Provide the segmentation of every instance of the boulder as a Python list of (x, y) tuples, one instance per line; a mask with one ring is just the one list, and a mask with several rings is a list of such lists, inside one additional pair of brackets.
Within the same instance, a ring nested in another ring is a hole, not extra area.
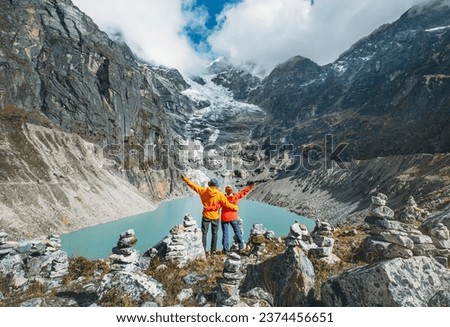
[(141, 301), (144, 297), (148, 301), (152, 301), (161, 304), (166, 295), (163, 285), (150, 276), (144, 274), (141, 270), (136, 270), (131, 272), (123, 271), (117, 271), (111, 272), (104, 276), (97, 290), (98, 297), (100, 302), (105, 301), (112, 292), (119, 294), (123, 297), (127, 296), (129, 300), (137, 302)]
[(254, 265), (249, 264), (246, 268), (246, 275), (241, 285), (241, 292), (246, 293), (257, 287), (262, 289), (273, 296), (273, 306), (310, 306), (313, 298), (315, 274), (313, 265), (303, 250), (297, 246), (292, 247), (290, 246), (281, 254)]
[(407, 306), (416, 307), (427, 306), (430, 300), (442, 290), (448, 290), (450, 286), (450, 271), (442, 266), (434, 258), (418, 256), (406, 259), (398, 258), (382, 261), (371, 265), (353, 269), (330, 278), (323, 283), (321, 291), (323, 306), (337, 307), (346, 306), (350, 307), (365, 306), (386, 306), (390, 307)]

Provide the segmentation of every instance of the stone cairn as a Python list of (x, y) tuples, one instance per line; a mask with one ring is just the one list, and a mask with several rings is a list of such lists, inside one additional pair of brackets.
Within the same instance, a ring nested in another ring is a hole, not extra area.
[(146, 275), (143, 271), (143, 265), (150, 263), (143, 259), (138, 250), (134, 249), (134, 245), (138, 242), (133, 229), (122, 232), (119, 236), (119, 240), (116, 247), (112, 249), (113, 254), (109, 258), (111, 262), (110, 270), (102, 279), (99, 286), (96, 291), (100, 302), (104, 300), (111, 291), (117, 291), (124, 296), (127, 296), (130, 300), (138, 302), (143, 298), (147, 298), (156, 305), (160, 305), (166, 295), (163, 285), (150, 276)]
[(250, 251), (249, 255), (258, 257), (264, 253), (266, 242), (275, 238), (275, 234), (273, 231), (265, 229), (262, 224), (254, 224), (251, 230), (250, 229), (249, 244)]
[(5, 240), (8, 238), (8, 234), (6, 232), (2, 231), (0, 231), (0, 258), (8, 254), (13, 250), (14, 246), (14, 244), (11, 244)]
[(43, 285), (45, 290), (49, 290), (59, 286), (62, 282), (63, 277), (67, 275), (69, 263), (67, 253), (60, 250), (61, 244), (61, 240), (59, 235), (51, 235), (46, 239), (42, 241), (32, 240), (17, 242), (11, 242), (6, 240), (9, 235), (5, 232), (0, 232), (0, 276), (12, 275), (14, 287), (24, 290), (28, 288), (30, 282), (38, 282)]
[(170, 261), (178, 261), (182, 265), (187, 264), (185, 263), (199, 259), (205, 259), (205, 252), (202, 243), (202, 235), (201, 230), (197, 227), (197, 223), (189, 213), (184, 216), (183, 223), (175, 226), (170, 231), (170, 235), (166, 237), (150, 249), (146, 251), (145, 256), (153, 257), (159, 255)]
[(402, 214), (400, 215), (399, 220), (402, 222), (409, 223), (413, 223), (417, 221), (422, 221), (428, 213), (426, 210), (419, 208), (413, 196), (410, 196), (408, 199), (407, 204)]
[(435, 227), (431, 228), (430, 233), (431, 238), (433, 243), (436, 248), (435, 257), (436, 260), (446, 267), (448, 267), (450, 254), (450, 242), (449, 231), (447, 227), (442, 223), (438, 223)]
[(329, 223), (324, 221), (316, 220), (316, 225), (314, 229), (311, 234), (314, 242), (317, 246), (316, 248), (312, 248), (309, 252), (309, 256), (317, 258), (321, 261), (330, 265), (336, 264), (341, 261), (333, 252), (333, 248), (335, 243), (335, 239), (333, 237), (333, 227)]
[(231, 253), (224, 263), (223, 278), (217, 278), (218, 289), (216, 293), (217, 295), (216, 301), (216, 305), (220, 307), (230, 307), (239, 305), (243, 305), (240, 299), (239, 292), (239, 287), (240, 283), (244, 277), (244, 275), (241, 271), (241, 265), (242, 267), (241, 259), (239, 255), (235, 253)]
[(137, 269), (139, 265), (139, 253), (134, 247), (138, 240), (135, 235), (135, 231), (132, 229), (122, 232), (119, 236), (119, 241), (117, 242), (117, 246), (112, 249), (113, 254), (109, 257), (111, 261), (111, 270), (116, 271), (132, 271)]
[(307, 255), (311, 249), (317, 248), (317, 245), (313, 241), (312, 237), (309, 233), (306, 226), (303, 224), (301, 224), (296, 221), (290, 228), (289, 232), (285, 240), (285, 244), (287, 247), (300, 246)]
[(312, 233), (310, 234), (305, 225), (297, 222), (290, 226), (290, 230), (285, 242), (287, 247), (294, 246), (300, 246), (303, 251), (310, 257), (317, 258), (329, 264), (333, 264), (340, 261), (340, 259), (332, 253), (335, 240), (331, 237), (332, 235), (333, 229), (329, 223), (324, 221), (316, 220), (316, 225)]
[(394, 215), (394, 211), (385, 205), (388, 199), (386, 195), (379, 193), (375, 196), (371, 196), (372, 203), (369, 209), (369, 215), (365, 218), (367, 238), (363, 241), (363, 251), (366, 261), (373, 262), (385, 259), (390, 259), (398, 257), (407, 258), (414, 256), (430, 256), (434, 254), (436, 249), (430, 237), (423, 234), (411, 224), (403, 223), (395, 220)]

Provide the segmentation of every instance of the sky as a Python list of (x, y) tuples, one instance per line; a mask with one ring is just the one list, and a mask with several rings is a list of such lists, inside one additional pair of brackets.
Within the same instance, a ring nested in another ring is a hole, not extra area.
[(219, 57), (226, 57), (232, 64), (239, 65), (252, 64), (261, 72), (269, 73), (277, 65), (297, 55), (309, 58), (322, 66), (336, 60), (338, 56), (361, 38), (369, 34), (383, 24), (393, 22), (413, 5), (431, 1), (427, 0), (233, 0), (220, 1), (216, 0), (72, 0), (80, 9), (93, 19), (100, 28), (111, 35), (121, 34), (134, 53), (143, 60), (152, 64), (176, 68), (186, 75), (200, 74), (208, 62)]

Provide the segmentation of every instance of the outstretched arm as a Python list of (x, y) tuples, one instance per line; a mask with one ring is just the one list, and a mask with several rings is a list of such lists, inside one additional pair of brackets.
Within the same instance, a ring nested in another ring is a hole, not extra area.
[(199, 193), (200, 194), (203, 188), (190, 180), (190, 179), (183, 175), (182, 174), (182, 178), (185, 183), (193, 190), (197, 193)]
[(235, 196), (237, 199), (241, 199), (242, 198), (252, 190), (254, 186), (254, 184), (251, 185), (239, 192), (235, 194)]

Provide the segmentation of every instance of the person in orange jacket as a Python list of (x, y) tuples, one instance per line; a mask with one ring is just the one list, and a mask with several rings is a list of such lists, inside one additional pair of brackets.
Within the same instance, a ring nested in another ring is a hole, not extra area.
[(202, 230), (202, 244), (206, 253), (208, 227), (211, 223), (212, 238), (211, 236), (211, 254), (216, 253), (217, 237), (217, 233), (219, 226), (219, 210), (221, 207), (237, 211), (238, 207), (234, 204), (230, 203), (222, 192), (218, 188), (219, 184), (217, 178), (212, 178), (208, 183), (208, 187), (203, 187), (198, 185), (185, 176), (183, 174), (182, 178), (185, 183), (194, 191), (199, 194), (203, 206), (201, 230)]
[[(230, 247), (228, 237), (228, 225), (231, 225), (238, 243), (240, 252), (244, 247), (244, 246), (238, 213), (236, 210), (226, 207), (222, 207), (221, 219), (221, 223), (223, 235), (222, 240), (223, 249), (225, 253), (229, 251)], [(225, 186), (225, 191), (227, 200), (231, 203), (237, 205), (238, 201), (250, 192), (254, 186), (254, 183), (239, 192), (233, 194), (233, 188), (229, 185)]]

